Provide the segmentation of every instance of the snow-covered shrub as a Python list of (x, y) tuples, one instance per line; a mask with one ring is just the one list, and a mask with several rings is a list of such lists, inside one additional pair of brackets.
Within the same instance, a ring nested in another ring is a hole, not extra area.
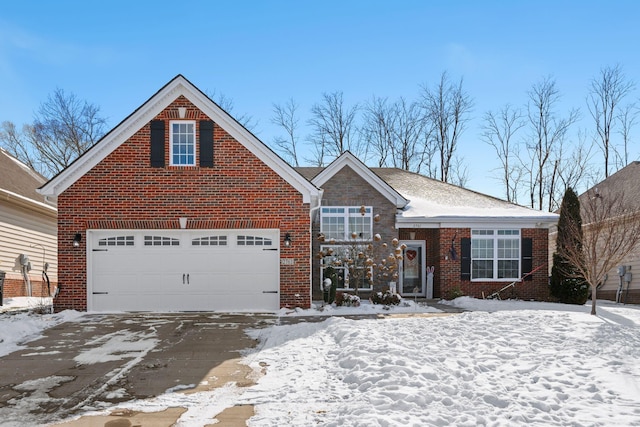
[(455, 299), (459, 297), (464, 296), (464, 294), (460, 288), (461, 287), (453, 287), (453, 288), (447, 291), (446, 294), (447, 294), (446, 299), (451, 300)]
[(352, 295), (347, 293), (337, 292), (335, 302), (337, 306), (356, 307), (360, 306), (360, 297), (356, 295)]
[(401, 297), (397, 294), (393, 294), (388, 290), (384, 292), (375, 292), (371, 294), (370, 300), (373, 304), (394, 305), (399, 305), (401, 301)]

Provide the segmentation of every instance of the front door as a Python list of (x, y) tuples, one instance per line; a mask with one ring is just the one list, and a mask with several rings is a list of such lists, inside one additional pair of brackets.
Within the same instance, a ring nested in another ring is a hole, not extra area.
[(406, 246), (403, 252), (402, 264), (400, 270), (400, 292), (402, 296), (418, 296), (423, 297), (427, 296), (425, 271), (426, 260), (425, 241), (402, 241)]

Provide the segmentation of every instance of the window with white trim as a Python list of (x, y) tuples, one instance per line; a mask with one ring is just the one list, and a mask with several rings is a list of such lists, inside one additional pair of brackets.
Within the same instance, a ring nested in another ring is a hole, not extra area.
[(170, 139), (171, 165), (176, 166), (193, 166), (196, 164), (195, 145), (195, 131), (196, 125), (195, 121), (170, 121)]
[(520, 230), (500, 229), (496, 230), (490, 229), (477, 229), (471, 231), (471, 280), (517, 280), (520, 276)]
[[(371, 277), (373, 273), (373, 268), (365, 266), (365, 258), (357, 256), (360, 253), (365, 253), (366, 249), (364, 246), (352, 245), (322, 245), (320, 250), (329, 255), (323, 257), (321, 261), (321, 282), (328, 276), (326, 272), (327, 267), (333, 267), (335, 274), (331, 281), (337, 281), (337, 289), (344, 290), (352, 290), (356, 289), (363, 290), (372, 290), (373, 283), (367, 276), (367, 268)], [(350, 275), (349, 260), (353, 261), (352, 273)]]
[(325, 242), (333, 239), (337, 241), (342, 241), (357, 240), (368, 241), (372, 240), (373, 221), (372, 220), (372, 208), (359, 206), (355, 207), (341, 206), (328, 206), (321, 208), (320, 223), (320, 229), (325, 237)]

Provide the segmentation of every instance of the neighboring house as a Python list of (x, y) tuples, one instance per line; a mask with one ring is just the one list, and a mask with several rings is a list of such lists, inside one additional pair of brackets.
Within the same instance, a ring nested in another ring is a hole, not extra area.
[[(18, 160), (0, 147), (0, 271), (5, 272), (4, 289), (4, 298), (23, 296), (46, 296), (54, 290), (57, 279), (57, 211), (55, 204), (48, 201), (35, 190), (47, 181), (26, 165)], [(48, 264), (48, 272), (51, 288), (43, 287), (42, 272), (44, 264)]]
[[(586, 198), (597, 197), (592, 201), (607, 203), (608, 196), (620, 197), (626, 214), (640, 213), (640, 162), (634, 161), (585, 192), (578, 197), (582, 205), (590, 201)], [(617, 267), (608, 272), (605, 281), (597, 290), (597, 298), (628, 303), (640, 303), (640, 246), (618, 266), (625, 266), (621, 276)], [(552, 254), (555, 249), (555, 243), (552, 249)], [(552, 243), (556, 237), (552, 235)]]
[[(535, 266), (547, 264), (548, 226), (556, 221), (556, 214), (544, 214), (400, 170), (369, 169), (348, 152), (324, 169), (292, 168), (187, 80), (179, 74), (77, 160), (39, 190), (41, 194), (58, 197), (58, 249), (61, 289), (54, 303), (56, 310), (157, 310), (274, 311), (282, 307), (309, 307), (320, 294), (319, 285), (324, 265), (315, 255), (321, 246), (316, 236), (321, 231), (347, 237), (346, 231), (356, 227), (363, 243), (379, 232), (386, 239), (399, 238), (406, 242), (413, 268), (400, 279), (399, 290), (405, 296), (446, 296), (455, 288), (475, 297), (494, 291), (515, 280)], [(525, 298), (547, 298), (547, 267), (534, 273), (532, 281), (516, 286), (515, 294)], [(425, 266), (435, 266), (433, 289), (426, 289)], [(389, 283), (377, 282), (369, 288), (380, 289)], [(379, 214), (381, 222), (372, 221)]]

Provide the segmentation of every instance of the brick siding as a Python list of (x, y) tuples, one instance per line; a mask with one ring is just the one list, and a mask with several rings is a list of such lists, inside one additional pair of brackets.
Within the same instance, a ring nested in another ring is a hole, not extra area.
[[(416, 232), (415, 240), (426, 240), (426, 261), (428, 266), (434, 266), (434, 298), (450, 298), (457, 293), (478, 298), (483, 298), (499, 290), (510, 282), (490, 282), (461, 280), (461, 255), (460, 238), (471, 238), (471, 228), (444, 228), (442, 229), (402, 229), (400, 233), (400, 240), (409, 239), (409, 232)], [(531, 281), (519, 282), (513, 287), (501, 293), (501, 298), (514, 298), (526, 300), (537, 300), (544, 301), (549, 300), (548, 279), (549, 272), (548, 263), (548, 229), (521, 229), (521, 238), (532, 238), (533, 244), (533, 268), (544, 265), (541, 269), (535, 272)], [(452, 242), (458, 259), (453, 259), (450, 250)]]
[[(396, 207), (358, 174), (350, 168), (346, 166), (329, 179), (322, 187), (324, 191), (322, 206), (351, 206), (358, 207), (362, 205), (373, 207), (372, 216), (380, 215), (380, 222), (373, 222), (373, 234), (380, 234), (382, 242), (390, 243), (392, 239), (398, 237), (398, 232), (395, 226)], [(318, 300), (322, 299), (322, 294), (320, 290), (320, 258), (313, 256), (313, 299)], [(313, 255), (318, 254), (321, 243), (315, 237), (320, 231), (320, 212), (314, 216), (313, 227)], [(373, 291), (379, 291), (395, 279), (378, 275), (373, 279)], [(387, 255), (392, 249), (388, 248), (383, 250), (380, 244), (374, 244), (376, 262)], [(369, 291), (358, 292), (364, 299), (369, 297)]]
[[(119, 224), (136, 225), (140, 228), (166, 227), (179, 228), (177, 218), (188, 217), (190, 225), (233, 224), (277, 224), (282, 234), (291, 233), (292, 247), (282, 247), (281, 258), (294, 258), (294, 265), (281, 265), (280, 270), (280, 307), (310, 306), (309, 232), (310, 228), (309, 205), (302, 202), (302, 195), (242, 145), (216, 124), (214, 128), (214, 168), (194, 166), (154, 168), (150, 167), (150, 124), (146, 123), (141, 129), (61, 194), (58, 199), (58, 252), (60, 292), (53, 305), (57, 312), (66, 309), (87, 310), (86, 229), (97, 224), (117, 228)], [(211, 120), (184, 97), (180, 97), (153, 119), (165, 121), (165, 164), (169, 166), (169, 120), (178, 117), (178, 107), (188, 108), (187, 120)], [(74, 248), (71, 243), (76, 232), (82, 234), (82, 242), (80, 248)], [(199, 149), (196, 143), (196, 155), (199, 159)], [(196, 128), (196, 142), (200, 132)]]

